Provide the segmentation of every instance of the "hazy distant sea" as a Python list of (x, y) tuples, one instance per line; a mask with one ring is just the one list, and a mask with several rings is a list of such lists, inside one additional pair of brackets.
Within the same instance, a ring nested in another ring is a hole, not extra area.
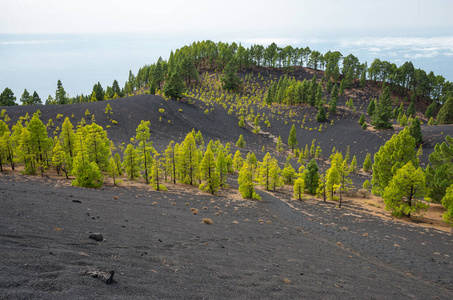
[[(135, 74), (142, 65), (154, 63), (160, 57), (167, 59), (171, 50), (175, 50), (196, 40), (189, 37), (179, 38), (157, 37), (148, 35), (0, 35), (0, 92), (6, 87), (12, 89), (18, 101), (25, 88), (31, 93), (36, 90), (43, 101), (50, 95), (55, 96), (57, 80), (61, 80), (66, 91), (71, 96), (91, 93), (93, 85), (99, 81), (104, 88), (116, 79), (123, 86), (131, 69)], [(294, 47), (303, 47), (308, 46), (323, 53), (329, 50), (339, 50), (344, 56), (352, 53), (358, 57), (361, 62), (367, 61), (369, 66), (375, 57), (393, 62), (399, 65), (409, 60), (413, 62), (416, 68), (421, 68), (428, 72), (432, 70), (437, 75), (442, 75), (448, 80), (453, 81), (453, 37), (427, 38), (337, 38), (322, 37), (307, 39), (289, 39), (275, 40), (279, 46), (285, 46), (289, 43)], [(234, 39), (237, 43), (241, 42), (245, 46), (261, 41), (257, 39)], [(215, 41), (231, 42), (231, 40), (219, 38)], [(264, 42), (272, 41), (266, 38)]]

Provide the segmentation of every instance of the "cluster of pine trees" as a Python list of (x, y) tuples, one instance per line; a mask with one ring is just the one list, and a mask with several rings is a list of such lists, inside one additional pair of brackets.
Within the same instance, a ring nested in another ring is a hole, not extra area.
[(393, 136), (374, 156), (373, 172), (371, 184), (373, 193), (381, 196), (384, 200), (387, 210), (391, 210), (393, 215), (410, 217), (411, 213), (415, 212), (426, 211), (429, 205), (421, 200), (426, 199), (436, 203), (442, 203), (447, 210), (443, 217), (446, 223), (453, 223), (453, 199), (450, 192), (453, 187), (453, 163), (453, 139), (447, 136), (446, 142), (435, 146), (435, 150), (429, 157), (430, 163), (424, 171), (419, 165), (419, 159), (421, 148), (416, 154), (416, 140), (411, 134), (410, 130), (407, 126), (403, 131)]

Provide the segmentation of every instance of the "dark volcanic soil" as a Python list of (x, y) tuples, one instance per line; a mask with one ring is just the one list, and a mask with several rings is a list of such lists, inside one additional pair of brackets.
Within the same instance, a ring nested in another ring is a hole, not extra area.
[[(259, 202), (243, 200), (237, 195), (237, 182), (230, 177), (230, 189), (217, 197), (202, 193), (196, 188), (168, 185), (169, 192), (157, 192), (140, 185), (108, 186), (98, 190), (72, 187), (67, 180), (14, 175), (8, 172), (0, 175), (0, 299), (65, 299), (208, 298), (308, 298), (313, 299), (362, 298), (395, 299), (405, 298), (428, 299), (453, 299), (453, 238), (451, 234), (373, 216), (347, 203), (339, 210), (334, 204), (310, 200), (303, 202), (291, 201), (288, 193), (259, 191), (263, 200)], [(96, 116), (96, 123), (104, 127), (117, 147), (122, 143), (128, 143), (141, 120), (151, 120), (151, 139), (160, 153), (171, 140), (180, 143), (191, 129), (201, 130), (206, 143), (211, 139), (231, 144), (231, 153), (236, 152), (235, 142), (242, 133), (247, 144), (243, 152), (253, 151), (260, 160), (264, 154), (262, 146), (284, 163), (288, 151), (277, 154), (272, 136), (281, 136), (286, 143), (292, 123), (296, 125), (299, 148), (315, 139), (322, 148), (324, 159), (329, 156), (333, 146), (344, 153), (348, 144), (351, 151), (350, 156), (356, 155), (360, 167), (367, 152), (374, 154), (395, 131), (363, 131), (356, 122), (360, 116), (340, 107), (340, 113), (332, 117), (334, 124), (326, 123), (321, 132), (313, 128), (320, 126), (314, 119), (315, 110), (308, 107), (292, 107), (296, 115), (286, 123), (282, 117), (270, 118), (271, 128), (261, 124), (264, 133), (254, 135), (249, 128), (238, 128), (238, 118), (227, 113), (220, 105), (208, 106), (197, 100), (193, 105), (183, 101), (165, 100), (158, 96), (142, 95), (109, 101), (118, 125), (113, 125), (104, 114), (106, 102), (99, 102), (60, 106), (6, 107), (12, 125), (28, 111), (30, 115), (40, 108), (44, 124), (51, 117), (56, 125), (48, 130), (50, 135), (69, 116), (75, 127), (87, 109)], [(425, 141), (423, 163), (437, 142), (442, 142), (447, 134), (452, 135), (453, 126), (423, 126)], [(101, 280), (82, 274), (92, 271), (115, 271), (115, 283), (106, 286)], [(354, 183), (359, 187), (369, 175), (353, 175)], [(105, 240), (101, 242), (90, 239), (89, 234), (101, 232)], [(203, 217), (212, 219), (213, 225), (202, 224)], [(301, 129), (304, 114), (308, 120)], [(214, 106), (214, 111), (204, 112)], [(64, 117), (56, 120), (57, 114)]]
[[(453, 237), (449, 234), (391, 222), (352, 211), (347, 208), (335, 209), (333, 205), (311, 202), (294, 202), (297, 211), (278, 199), (278, 194), (261, 192), (262, 202), (239, 200), (235, 195), (211, 196), (194, 189), (183, 190), (178, 186), (169, 185), (169, 192), (158, 192), (138, 187), (105, 187), (99, 190), (71, 187), (67, 181), (2, 174), (0, 180), (1, 214), (0, 222), (1, 260), (0, 299), (42, 299), (207, 298), (306, 298), (315, 299), (356, 298), (400, 299), (405, 298), (428, 299), (437, 298), (450, 300), (453, 296)], [(107, 285), (100, 280), (82, 274), (88, 270), (115, 271), (115, 283)], [(105, 240), (100, 243), (88, 237), (93, 232), (102, 233)], [(212, 218), (213, 225), (202, 224), (202, 218)], [(199, 214), (193, 214), (191, 209), (197, 209)]]

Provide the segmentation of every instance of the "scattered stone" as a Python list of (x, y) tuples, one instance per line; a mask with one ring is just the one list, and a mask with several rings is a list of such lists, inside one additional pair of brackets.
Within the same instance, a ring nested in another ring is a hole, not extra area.
[(90, 216), (90, 213), (88, 212), (84, 213), (87, 215), (85, 216)]
[(113, 270), (107, 272), (93, 269), (91, 269), (83, 272), (82, 275), (87, 275), (92, 277), (93, 278), (97, 278), (101, 279), (104, 283), (108, 284), (112, 284), (114, 282), (113, 277), (115, 273), (115, 271)]
[(346, 195), (350, 197), (357, 197), (358, 195), (358, 190), (355, 188), (352, 189), (348, 191), (347, 191)]
[(103, 241), (103, 239), (104, 239), (102, 234), (100, 233), (93, 233), (89, 235), (89, 238), (93, 239), (97, 241)]
[(364, 198), (369, 198), (371, 194), (370, 193), (367, 189), (359, 189), (357, 193), (363, 197)]
[(72, 202), (77, 203), (83, 203), (79, 200), (72, 200)]

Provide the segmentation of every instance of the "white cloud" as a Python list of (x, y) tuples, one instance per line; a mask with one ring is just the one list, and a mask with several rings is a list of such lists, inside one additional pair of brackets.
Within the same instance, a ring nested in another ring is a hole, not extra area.
[(386, 51), (387, 55), (395, 57), (396, 56), (401, 55), (406, 58), (416, 59), (425, 58), (432, 58), (441, 55), (448, 55), (453, 52), (453, 36), (447, 36), (443, 37), (431, 37), (427, 38), (419, 37), (416, 38), (412, 37), (371, 37), (352, 39), (339, 40), (340, 47), (347, 49), (355, 48), (359, 47), (364, 48), (373, 53), (381, 51)]

